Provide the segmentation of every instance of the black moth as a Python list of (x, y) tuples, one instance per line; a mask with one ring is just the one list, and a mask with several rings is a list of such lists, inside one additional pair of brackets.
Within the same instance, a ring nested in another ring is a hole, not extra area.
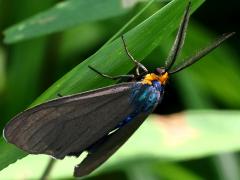
[(190, 14), (190, 2), (185, 11), (174, 43), (170, 52), (164, 68), (157, 68), (155, 73), (148, 73), (147, 69), (133, 58), (129, 52), (123, 39), (124, 46), (127, 54), (136, 66), (136, 71), (135, 75), (124, 75), (113, 77), (103, 74), (91, 67), (90, 68), (102, 76), (113, 79), (119, 79), (125, 77), (130, 77), (132, 81), (78, 94), (63, 97), (49, 101), (29, 109), (15, 116), (5, 127), (4, 132), (4, 136), (6, 140), (29, 153), (34, 154), (48, 154), (58, 159), (62, 159), (66, 156), (78, 156), (84, 151), (88, 151), (87, 157), (78, 165), (74, 168), (74, 175), (78, 177), (89, 174), (103, 163), (122, 146), (160, 102), (163, 96), (165, 84), (169, 76), (189, 66), (194, 63), (214, 49), (235, 33), (225, 34), (210, 45), (188, 59), (182, 64), (174, 69), (171, 69), (183, 45)]

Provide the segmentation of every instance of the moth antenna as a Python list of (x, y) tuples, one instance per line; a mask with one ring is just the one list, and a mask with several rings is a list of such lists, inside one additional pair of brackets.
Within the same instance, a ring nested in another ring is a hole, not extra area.
[(183, 61), (184, 63), (174, 69), (169, 72), (169, 74), (173, 74), (182, 70), (191, 65), (195, 63), (203, 57), (212, 51), (220, 45), (229, 38), (233, 36), (236, 33), (234, 32), (230, 32), (232, 33), (227, 33), (222, 35), (222, 36), (215, 40), (215, 41), (205, 48), (201, 50), (194, 55), (187, 59)]
[(165, 64), (165, 67), (166, 71), (170, 70), (173, 65), (175, 62), (179, 53), (181, 50), (183, 46), (186, 35), (186, 32), (189, 21), (190, 13), (191, 2), (189, 0), (189, 2), (185, 10), (183, 17), (181, 21), (180, 26), (173, 45), (171, 49)]

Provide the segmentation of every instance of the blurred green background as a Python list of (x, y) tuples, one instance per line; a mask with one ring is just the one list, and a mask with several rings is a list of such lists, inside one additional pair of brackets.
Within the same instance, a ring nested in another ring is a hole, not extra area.
[[(38, 1), (24, 0), (17, 2), (0, 0), (0, 27), (1, 31), (0, 54), (0, 123), (1, 129), (15, 115), (28, 107), (56, 97), (58, 92), (63, 95), (71, 94), (109, 85), (117, 82), (103, 79), (87, 68), (89, 64), (108, 74), (125, 74), (132, 70), (133, 66), (126, 56), (119, 35), (124, 34), (128, 47), (134, 56), (141, 61), (150, 70), (163, 65), (174, 38), (187, 1), (179, 0), (169, 1), (105, 0), (101, 1), (91, 0), (72, 0), (64, 1), (50, 0)], [(184, 48), (178, 60), (178, 64), (186, 57), (191, 55), (214, 40), (218, 36), (225, 32), (235, 31), (237, 34), (216, 50), (205, 57), (200, 62), (173, 76), (168, 84), (163, 102), (157, 108), (154, 114), (162, 114), (149, 117), (144, 124), (124, 146), (102, 167), (86, 179), (100, 179), (153, 180), (164, 179), (168, 180), (207, 179), (234, 180), (240, 179), (240, 160), (238, 151), (240, 150), (240, 95), (239, 50), (240, 39), (238, 34), (240, 28), (237, 17), (240, 5), (238, 1), (230, 0), (227, 4), (223, 1), (213, 1), (192, 0), (194, 13), (191, 18)], [(50, 157), (42, 155), (35, 156), (29, 155), (9, 144), (8, 145), (1, 136), (0, 143), (0, 179), (39, 179), (43, 174)], [(49, 175), (49, 179), (72, 179), (73, 166), (80, 162), (80, 158), (67, 158), (62, 161), (57, 161)]]

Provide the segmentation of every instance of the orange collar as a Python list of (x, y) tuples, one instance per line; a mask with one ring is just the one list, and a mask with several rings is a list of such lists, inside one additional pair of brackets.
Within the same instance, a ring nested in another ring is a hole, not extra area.
[(162, 85), (165, 85), (167, 80), (168, 80), (169, 77), (167, 72), (162, 75), (157, 75), (153, 73), (147, 74), (141, 82), (144, 84), (147, 84), (152, 85), (152, 81), (157, 80), (155, 81), (159, 81)]

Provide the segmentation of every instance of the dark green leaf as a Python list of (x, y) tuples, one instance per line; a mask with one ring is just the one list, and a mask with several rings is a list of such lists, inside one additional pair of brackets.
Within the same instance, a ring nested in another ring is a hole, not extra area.
[(5, 32), (5, 43), (13, 43), (32, 38), (52, 33), (61, 31), (74, 26), (84, 23), (93, 21), (100, 20), (120, 15), (126, 12), (126, 8), (123, 6), (122, 1), (118, 0), (113, 0), (115, 1), (109, 0), (100, 1), (92, 0), (67, 0), (69, 1), (64, 1), (57, 4), (52, 8), (34, 16), (9, 28)]

